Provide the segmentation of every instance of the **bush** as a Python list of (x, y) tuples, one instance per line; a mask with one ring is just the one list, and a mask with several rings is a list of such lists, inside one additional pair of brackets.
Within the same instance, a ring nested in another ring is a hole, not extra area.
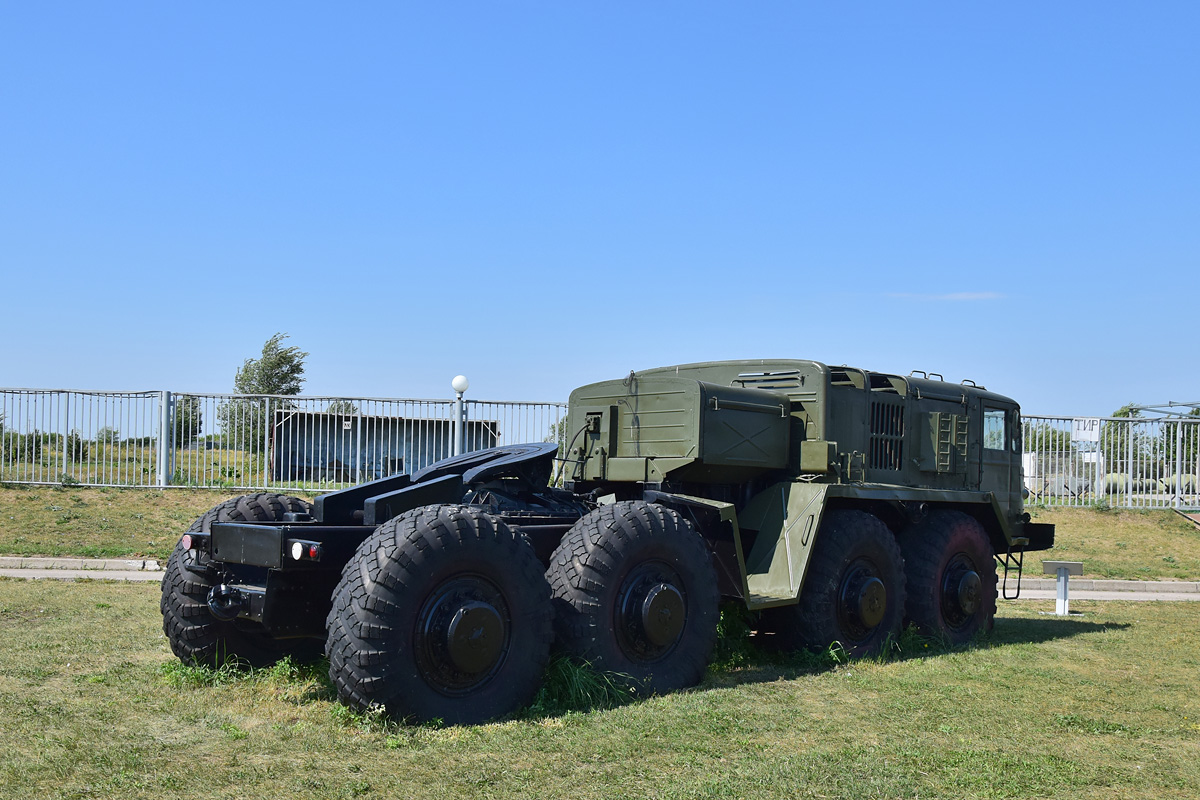
[(40, 459), (43, 449), (44, 435), (36, 429), (28, 434), (21, 434), (13, 432), (7, 432), (3, 434), (3, 450), (7, 461), (34, 461)]

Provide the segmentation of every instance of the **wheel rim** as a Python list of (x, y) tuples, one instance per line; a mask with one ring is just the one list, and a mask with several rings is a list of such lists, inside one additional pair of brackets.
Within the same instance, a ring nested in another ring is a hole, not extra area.
[(620, 648), (632, 660), (644, 663), (658, 660), (669, 654), (680, 640), (687, 620), (686, 595), (681, 586), (682, 582), (676, 572), (664, 562), (653, 561), (639, 564), (623, 580), (618, 591), (614, 626)]
[(870, 637), (886, 616), (888, 600), (887, 587), (881, 579), (878, 568), (869, 559), (859, 558), (852, 562), (844, 573), (839, 588), (837, 614), (841, 629), (854, 641), (861, 641)]
[(511, 642), (511, 615), (502, 593), (492, 582), (481, 576), (469, 575), (456, 577), (439, 585), (427, 598), (418, 615), (414, 639), (414, 651), (419, 672), (428, 685), (447, 696), (459, 696), (473, 691), (493, 677), (503, 663)]
[(950, 628), (961, 628), (971, 622), (982, 604), (982, 581), (970, 557), (964, 553), (957, 553), (948, 563), (943, 573), (940, 603), (944, 620)]

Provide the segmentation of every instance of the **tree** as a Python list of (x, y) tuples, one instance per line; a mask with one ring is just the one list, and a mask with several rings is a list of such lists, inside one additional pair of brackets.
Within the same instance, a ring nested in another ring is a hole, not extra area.
[(282, 347), (283, 340), (289, 338), (287, 333), (277, 333), (266, 341), (262, 349), (261, 357), (246, 359), (235, 375), (234, 384), (235, 393), (250, 394), (298, 395), (304, 381), (304, 360), (309, 354), (294, 346)]
[(175, 395), (175, 402), (173, 432), (174, 439), (173, 446), (178, 447), (186, 447), (198, 436), (202, 426), (202, 416), (200, 398), (192, 395)]
[(325, 413), (333, 415), (352, 416), (359, 414), (359, 409), (356, 404), (349, 400), (336, 400), (330, 403)]
[(1132, 421), (1141, 417), (1141, 412), (1130, 403), (1123, 406), (1112, 413), (1111, 417), (1129, 421), (1102, 423), (1100, 437), (1100, 448), (1103, 454), (1107, 473), (1126, 475), (1134, 479), (1140, 478), (1151, 460), (1152, 448), (1147, 436), (1142, 432), (1135, 429), (1136, 423)]
[[(1200, 423), (1195, 422), (1200, 416), (1200, 408), (1193, 408), (1187, 415), (1164, 420), (1161, 426), (1160, 433), (1166, 478), (1173, 479), (1178, 465), (1182, 467), (1182, 475), (1190, 477), (1191, 481), (1183, 480), (1184, 485), (1194, 484), (1196, 475), (1200, 470)], [(1175, 481), (1168, 480), (1173, 490)]]
[(72, 429), (68, 435), (66, 440), (68, 459), (78, 462), (86, 462), (89, 457), (90, 448), (87, 440), (83, 439), (78, 429)]
[[(262, 349), (261, 357), (246, 359), (235, 375), (234, 389), (237, 394), (262, 395), (297, 395), (303, 383), (304, 360), (309, 354), (294, 346), (283, 347), (283, 341), (289, 336), (284, 333), (277, 333), (266, 341)], [(270, 409), (289, 408), (294, 407), (290, 401), (259, 397), (236, 399), (222, 405), (217, 411), (227, 446), (261, 453), (265, 446), (264, 429)]]

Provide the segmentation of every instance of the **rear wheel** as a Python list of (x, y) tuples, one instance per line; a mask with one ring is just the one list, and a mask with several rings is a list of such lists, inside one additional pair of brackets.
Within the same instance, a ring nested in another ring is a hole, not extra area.
[(785, 645), (824, 649), (837, 642), (851, 658), (874, 656), (881, 652), (887, 641), (899, 634), (905, 607), (904, 565), (898, 545), (887, 526), (875, 516), (862, 511), (835, 510), (826, 513), (819, 531), (798, 604), (764, 612), (765, 624)]
[(694, 685), (701, 680), (715, 643), (719, 601), (716, 576), (707, 548), (691, 524), (671, 509), (637, 500), (603, 506), (586, 515), (571, 528), (553, 554), (547, 576), (554, 594), (556, 635), (565, 651), (590, 663), (599, 670), (625, 676), (633, 687), (649, 693), (660, 693)]
[[(306, 660), (319, 657), (320, 650), (312, 641), (301, 639), (277, 640), (268, 635), (260, 624), (242, 620), (219, 621), (211, 612), (207, 600), (216, 580), (216, 573), (196, 551), (183, 548), (180, 543), (169, 559), (162, 583), (161, 611), (163, 615), (163, 628), (173, 652), (184, 662), (216, 667), (228, 661), (241, 661), (255, 667), (268, 665), (287, 655)], [(231, 499), (214, 507), (194, 522), (187, 532), (209, 534), (213, 523), (238, 521), (255, 522), (279, 521), (289, 512), (308, 513), (312, 507), (305, 500), (277, 494), (261, 493)]]
[(907, 617), (924, 633), (942, 638), (953, 644), (966, 643), (979, 631), (992, 629), (996, 609), (997, 579), (994, 558), (987, 533), (976, 519), (958, 511), (940, 511), (933, 513), (924, 521), (905, 531), (900, 542), (906, 565), (907, 581)]
[(342, 701), (361, 710), (379, 704), (393, 717), (461, 724), (481, 722), (513, 711), (532, 700), (548, 659), (552, 634), (550, 597), (541, 566), (528, 543), (497, 518), (464, 506), (427, 506), (409, 511), (387, 522), (366, 540), (344, 568), (327, 622), (330, 676)]

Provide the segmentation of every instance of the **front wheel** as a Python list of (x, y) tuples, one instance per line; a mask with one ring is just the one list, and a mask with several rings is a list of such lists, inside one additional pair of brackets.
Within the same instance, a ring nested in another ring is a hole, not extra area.
[(474, 724), (506, 714), (528, 703), (536, 692), (549, 656), (552, 633), (549, 589), (532, 548), (502, 521), (470, 507), (449, 505), (420, 507), (390, 520), (364, 541), (343, 571), (328, 619), (327, 653), (331, 678), (342, 701), (361, 710), (381, 705), (390, 716), (425, 721), (438, 719), (451, 724)]
[(987, 534), (976, 519), (958, 511), (940, 511), (930, 514), (927, 519), (904, 532), (900, 540), (907, 573), (907, 617), (923, 632), (943, 639), (952, 644), (968, 642), (979, 630), (990, 630), (993, 625), (997, 598), (997, 579), (994, 557)]
[(704, 542), (691, 524), (672, 509), (640, 501), (628, 501), (602, 506), (576, 522), (552, 555), (547, 577), (554, 595), (556, 635), (562, 647), (570, 654), (588, 662), (600, 670), (624, 676), (633, 687), (649, 693), (661, 693), (694, 685), (702, 678), (716, 640), (719, 595), (714, 567)]

